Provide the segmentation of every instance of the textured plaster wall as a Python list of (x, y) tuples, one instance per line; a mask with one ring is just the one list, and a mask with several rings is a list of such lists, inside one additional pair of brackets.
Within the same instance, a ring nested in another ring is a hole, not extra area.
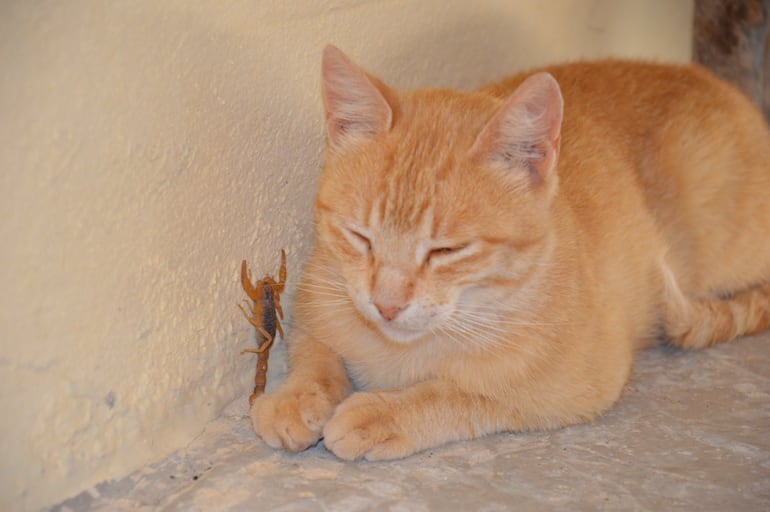
[(246, 0), (14, 1), (0, 3), (0, 416), (0, 510), (35, 509), (71, 495), (98, 481), (119, 476), (188, 442), (233, 398), (245, 399), (253, 373), (253, 358), (237, 354), (252, 343), (252, 333), (234, 305), (242, 299), (238, 278), (239, 261), (245, 256), (259, 273), (276, 271), (280, 247), (289, 250), (288, 313), (299, 266), (310, 250), (311, 207), (323, 140), (318, 81), (320, 50), (325, 42), (333, 42), (395, 84), (471, 87), (517, 69), (567, 58), (620, 55), (689, 60), (691, 6), (690, 0), (520, 0), (424, 0), (402, 1), (328, 0)]

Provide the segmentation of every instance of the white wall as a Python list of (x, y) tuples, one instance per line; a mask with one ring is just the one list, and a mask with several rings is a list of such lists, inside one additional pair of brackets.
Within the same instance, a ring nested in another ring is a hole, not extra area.
[(367, 1), (363, 0), (223, 0), (45, 1), (7, 0), (0, 7), (0, 284), (0, 510), (33, 509), (65, 498), (98, 481), (118, 477), (185, 444), (231, 400), (248, 396), (254, 360), (237, 352), (253, 343), (253, 333), (234, 306), (243, 298), (238, 279), (239, 261), (246, 257), (259, 274), (276, 271), (280, 248), (289, 249), (289, 313), (292, 289), (311, 240), (311, 207), (323, 140), (318, 83), (320, 50), (331, 41), (394, 84), (406, 87), (431, 85), (471, 87), (524, 67), (567, 58), (620, 55), (689, 60), (691, 0), (476, 0)]

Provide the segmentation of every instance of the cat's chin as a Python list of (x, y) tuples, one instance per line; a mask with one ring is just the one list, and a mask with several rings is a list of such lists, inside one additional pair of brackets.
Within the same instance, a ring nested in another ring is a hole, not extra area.
[(388, 340), (401, 344), (408, 344), (413, 343), (427, 336), (430, 332), (423, 329), (412, 329), (393, 325), (389, 323), (379, 323), (378, 327), (380, 331)]

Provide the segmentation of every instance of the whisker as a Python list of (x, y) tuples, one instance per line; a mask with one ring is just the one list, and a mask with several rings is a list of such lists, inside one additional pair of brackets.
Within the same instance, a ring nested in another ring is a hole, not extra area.
[[(482, 316), (483, 321), (463, 310), (457, 310), (450, 320), (439, 329), (440, 333), (466, 348), (480, 349), (491, 354), (498, 354), (504, 350), (512, 350), (539, 359), (543, 357), (540, 351), (534, 350), (527, 344), (516, 341), (530, 338), (533, 333), (516, 329), (502, 327)], [(528, 326), (516, 325), (512, 327), (530, 327)]]
[(343, 290), (337, 289), (317, 287), (307, 286), (301, 286), (297, 289), (305, 290), (314, 294), (322, 294), (330, 296), (345, 297), (348, 295)]
[(501, 347), (504, 345), (499, 337), (492, 338), (487, 334), (465, 327), (461, 324), (451, 322), (436, 330), (454, 342), (462, 348), (466, 349), (470, 347), (483, 350), (491, 353), (495, 353), (492, 349)]

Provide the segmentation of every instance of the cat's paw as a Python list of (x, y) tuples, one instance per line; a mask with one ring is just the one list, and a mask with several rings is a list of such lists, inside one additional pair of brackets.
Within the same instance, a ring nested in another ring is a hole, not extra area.
[(259, 396), (254, 402), (250, 411), (251, 422), (256, 433), (272, 448), (282, 448), (294, 452), (305, 450), (318, 442), (324, 425), (331, 416), (336, 404), (316, 383), (308, 383), (302, 386), (281, 387), (275, 394)]
[(399, 409), (395, 403), (388, 399), (386, 395), (378, 393), (356, 393), (340, 404), (323, 430), (324, 443), (326, 448), (342, 459), (351, 460), (362, 458), (369, 460), (385, 460), (406, 457), (418, 450), (399, 421)]

